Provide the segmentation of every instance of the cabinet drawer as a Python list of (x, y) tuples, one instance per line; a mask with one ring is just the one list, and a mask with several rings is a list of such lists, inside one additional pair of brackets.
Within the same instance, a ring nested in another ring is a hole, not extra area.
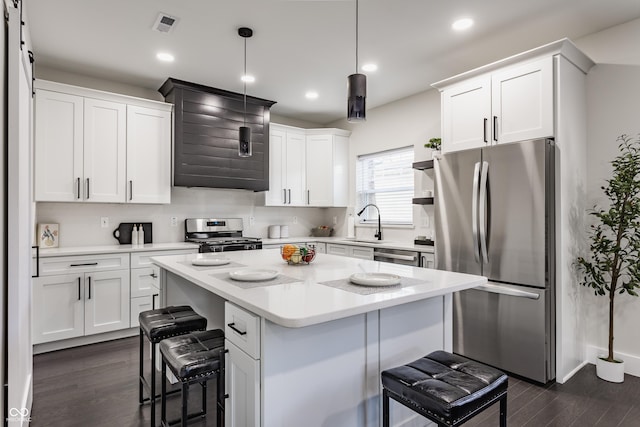
[(197, 247), (192, 249), (176, 250), (161, 251), (157, 251), (141, 252), (131, 253), (131, 268), (146, 267), (153, 265), (150, 258), (158, 256), (171, 255), (176, 255), (196, 253), (198, 252)]
[(349, 256), (348, 250), (348, 246), (335, 244), (327, 243), (326, 248), (326, 253), (329, 254), (340, 255)]
[(159, 293), (159, 267), (155, 266), (150, 266), (148, 267), (131, 269), (131, 298), (146, 296)]
[(374, 252), (373, 248), (363, 247), (350, 247), (349, 250), (349, 256), (351, 257), (368, 260), (373, 260), (374, 258)]
[(231, 303), (225, 302), (225, 338), (236, 345), (251, 357), (255, 359), (260, 359), (260, 317), (241, 308)]
[(142, 297), (132, 298), (130, 302), (130, 328), (139, 327), (139, 315), (141, 312), (154, 309), (158, 307), (158, 301), (157, 296), (144, 296)]
[(129, 269), (129, 254), (111, 254), (79, 256), (48, 257), (40, 259), (40, 276), (46, 276), (60, 274), (66, 274), (124, 269)]

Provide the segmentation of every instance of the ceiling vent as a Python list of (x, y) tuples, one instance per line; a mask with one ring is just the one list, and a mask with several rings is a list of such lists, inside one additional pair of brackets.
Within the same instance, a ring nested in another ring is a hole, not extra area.
[(161, 12), (158, 16), (152, 28), (154, 30), (163, 33), (168, 33), (172, 32), (174, 28), (178, 21), (178, 18)]

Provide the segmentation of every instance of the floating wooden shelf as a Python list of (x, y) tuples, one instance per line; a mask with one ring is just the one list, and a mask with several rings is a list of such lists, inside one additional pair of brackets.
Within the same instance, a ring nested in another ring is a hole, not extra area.
[(432, 160), (429, 160), (425, 161), (415, 162), (412, 164), (412, 168), (415, 169), (420, 170), (433, 169), (434, 165), (434, 161)]
[(430, 205), (434, 204), (434, 198), (432, 197), (424, 197), (420, 198), (413, 198), (413, 204), (424, 205)]

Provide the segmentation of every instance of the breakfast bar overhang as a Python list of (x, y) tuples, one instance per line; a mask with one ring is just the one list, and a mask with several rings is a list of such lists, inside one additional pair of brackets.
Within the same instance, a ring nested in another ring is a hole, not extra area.
[[(209, 320), (208, 329), (219, 328), (225, 330), (227, 352), (226, 373), (226, 391), (229, 397), (226, 402), (225, 417), (227, 426), (297, 427), (302, 426), (381, 426), (380, 371), (417, 359), (434, 350), (452, 350), (452, 293), (481, 285), (487, 282), (486, 277), (321, 254), (310, 265), (289, 265), (281, 259), (278, 250), (226, 252), (217, 256), (228, 259), (228, 264), (206, 267), (192, 265), (192, 259), (204, 256), (196, 254), (152, 258), (161, 273), (161, 305), (188, 305)], [(360, 291), (347, 281), (353, 273), (388, 273), (402, 277), (401, 285)], [(279, 275), (270, 282), (234, 282), (228, 273), (250, 268), (276, 271)], [(422, 426), (426, 422), (405, 408), (396, 405), (391, 407), (391, 425)]]

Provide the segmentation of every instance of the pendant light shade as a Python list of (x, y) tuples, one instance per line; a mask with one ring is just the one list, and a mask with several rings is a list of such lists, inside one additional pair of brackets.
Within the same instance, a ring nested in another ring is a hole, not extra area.
[(358, 73), (358, 13), (359, 5), (358, 0), (356, 0), (356, 20), (355, 24), (356, 34), (355, 42), (356, 47), (355, 58), (356, 72), (348, 76), (347, 99), (347, 118), (348, 122), (360, 122), (366, 120), (366, 75)]
[(246, 58), (246, 39), (252, 37), (253, 33), (252, 29), (246, 27), (242, 27), (238, 29), (238, 35), (244, 38), (244, 63), (243, 86), (243, 100), (244, 106), (243, 125), (239, 129), (238, 154), (241, 157), (252, 157), (251, 129), (246, 126), (246, 81), (245, 76), (247, 75), (246, 70), (247, 59)]
[(347, 117), (348, 121), (351, 122), (366, 121), (366, 76), (363, 74), (356, 74), (358, 73), (348, 76), (348, 94)]
[(248, 157), (252, 156), (251, 130), (250, 128), (242, 125), (239, 129), (239, 140), (238, 153), (240, 157)]

